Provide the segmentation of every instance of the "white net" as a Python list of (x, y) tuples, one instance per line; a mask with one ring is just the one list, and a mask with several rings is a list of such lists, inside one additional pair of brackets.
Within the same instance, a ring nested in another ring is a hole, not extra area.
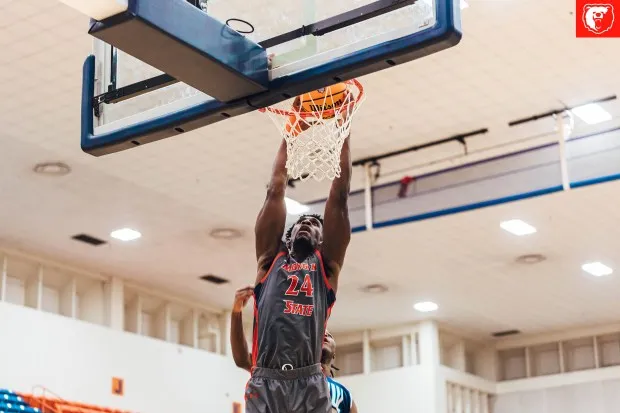
[(312, 178), (318, 181), (326, 179), (332, 180), (341, 175), (340, 156), (343, 143), (349, 135), (353, 117), (359, 108), (364, 99), (363, 86), (356, 80), (344, 82), (344, 91), (337, 93), (322, 93), (318, 91), (305, 94), (291, 102), (290, 100), (261, 110), (269, 114), (287, 144), (287, 161), (286, 165), (289, 177), (303, 181)]

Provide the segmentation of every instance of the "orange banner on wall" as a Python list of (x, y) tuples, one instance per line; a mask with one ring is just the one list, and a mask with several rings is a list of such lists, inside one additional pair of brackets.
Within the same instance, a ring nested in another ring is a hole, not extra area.
[(124, 380), (120, 378), (114, 377), (112, 379), (112, 394), (122, 396), (124, 395)]

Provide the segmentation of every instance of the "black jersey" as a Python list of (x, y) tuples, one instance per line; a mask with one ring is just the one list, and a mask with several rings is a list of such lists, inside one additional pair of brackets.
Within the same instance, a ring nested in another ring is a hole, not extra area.
[(254, 366), (275, 369), (288, 369), (305, 367), (320, 363), (323, 338), (328, 318), (335, 300), (335, 294), (329, 283), (324, 267), (321, 253), (317, 250), (304, 261), (299, 263), (292, 259), (287, 252), (279, 252), (263, 279), (254, 287), (254, 297), (255, 301), (252, 354)]

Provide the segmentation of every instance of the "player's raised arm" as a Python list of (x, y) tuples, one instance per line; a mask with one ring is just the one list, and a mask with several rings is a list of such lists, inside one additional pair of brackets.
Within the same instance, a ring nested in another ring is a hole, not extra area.
[(325, 208), (324, 216), (322, 253), (332, 288), (337, 289), (338, 275), (343, 264), (345, 255), (351, 236), (351, 230), (348, 212), (348, 201), (352, 168), (350, 153), (350, 137), (347, 137), (344, 141), (340, 157), (341, 175), (333, 180)]
[(251, 361), (247, 346), (242, 320), (242, 312), (244, 307), (253, 293), (252, 287), (248, 287), (242, 288), (236, 291), (235, 298), (231, 315), (231, 320), (230, 339), (233, 358), (237, 366), (248, 371), (251, 371)]
[(268, 187), (265, 201), (256, 221), (255, 232), (255, 244), (258, 266), (257, 283), (261, 278), (268, 269), (279, 250), (281, 246), (286, 216), (285, 193), (288, 179), (286, 167), (287, 154), (286, 151), (286, 142), (282, 140), (275, 159), (271, 178)]

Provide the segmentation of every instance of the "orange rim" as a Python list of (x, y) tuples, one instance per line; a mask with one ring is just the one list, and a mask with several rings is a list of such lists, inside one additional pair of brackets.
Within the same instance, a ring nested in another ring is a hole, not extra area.
[(364, 95), (364, 89), (361, 83), (355, 79), (354, 79), (343, 82), (349, 85), (354, 85), (358, 89), (359, 93), (356, 99), (338, 108), (330, 109), (320, 112), (315, 111), (307, 112), (295, 111), (280, 109), (273, 107), (260, 108), (259, 111), (264, 112), (268, 111), (275, 114), (289, 117), (293, 116), (296, 117), (298, 116), (302, 118), (311, 117), (327, 117), (327, 118), (335, 116), (336, 110), (341, 113), (343, 109), (347, 109), (358, 104)]

